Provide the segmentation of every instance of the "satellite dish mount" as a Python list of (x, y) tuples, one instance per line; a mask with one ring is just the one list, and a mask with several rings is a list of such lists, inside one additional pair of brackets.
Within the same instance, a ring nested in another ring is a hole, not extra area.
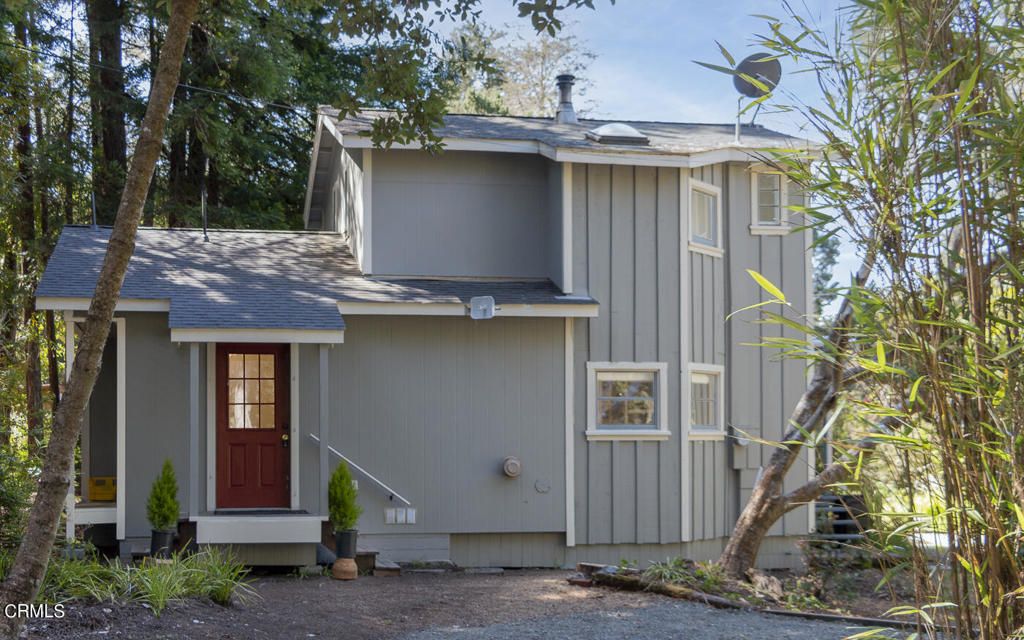
[[(738, 98), (734, 141), (735, 145), (740, 143), (740, 114), (742, 110), (742, 101), (745, 97), (753, 99), (761, 98), (776, 88), (781, 78), (781, 65), (777, 58), (769, 53), (756, 53), (747, 57), (738, 64), (734, 71), (733, 81), (735, 89), (741, 94)], [(751, 120), (751, 126), (760, 108), (760, 103)], [(748, 78), (756, 80), (759, 84), (752, 83)]]

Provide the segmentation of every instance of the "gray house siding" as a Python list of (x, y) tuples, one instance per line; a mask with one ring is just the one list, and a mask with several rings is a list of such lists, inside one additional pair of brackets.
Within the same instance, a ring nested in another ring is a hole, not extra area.
[[(109, 444), (116, 442), (116, 368), (112, 366), (102, 367), (96, 380), (88, 406), (89, 457), (87, 470), (89, 477), (116, 477), (116, 448)], [(116, 363), (116, 336), (113, 329), (103, 350), (102, 362)], [(84, 497), (88, 495), (88, 487), (82, 487)]]
[(180, 513), (184, 515), (190, 511), (188, 496), (189, 367), (189, 348), (171, 343), (167, 313), (124, 313), (126, 334), (126, 418), (125, 423), (126, 481), (119, 491), (125, 491), (125, 533), (128, 538), (149, 536), (151, 528), (146, 519), (145, 505), (151, 486), (165, 459), (170, 458), (178, 477)]
[(372, 154), (372, 214), (373, 274), (385, 275), (463, 276), (468, 277), (548, 277), (548, 265), (547, 160), (535, 155), (457, 151), (433, 156), (423, 151), (392, 150)]
[[(727, 326), (731, 333), (729, 363), (727, 370), (728, 382), (734, 393), (728, 406), (730, 414), (729, 421), (736, 429), (767, 440), (780, 440), (791, 411), (805, 387), (804, 365), (798, 360), (780, 360), (771, 349), (752, 346), (767, 337), (803, 338), (793, 331), (774, 325), (756, 325), (757, 312), (749, 311), (731, 318)], [(807, 238), (802, 231), (781, 236), (750, 234), (749, 204), (741, 214), (728, 218), (730, 273), (728, 284), (733, 302), (729, 312), (770, 298), (745, 271), (749, 268), (757, 271), (782, 289), (797, 311), (805, 312)], [(735, 449), (733, 465), (739, 472), (738, 505), (746, 504), (760, 469), (772, 452), (771, 448), (752, 443)], [(732, 163), (728, 167), (728, 193), (730, 201), (750, 203), (750, 173), (746, 164)], [(800, 508), (788, 514), (771, 529), (770, 535), (802, 535), (808, 532), (808, 509)], [(784, 489), (792, 489), (807, 479), (808, 457), (803, 453), (787, 477)], [(792, 227), (801, 223), (791, 214)]]
[[(575, 520), (577, 544), (667, 543), (681, 540), (680, 459), (681, 442), (678, 391), (680, 382), (679, 223), (679, 170), (664, 168), (598, 165), (573, 165), (573, 292), (586, 291), (602, 304), (600, 317), (574, 323), (574, 366)], [(584, 434), (586, 427), (586, 361), (655, 361), (668, 363), (668, 425), (672, 435), (668, 440), (655, 442), (630, 442), (587, 441)]]
[[(410, 501), (417, 510), (416, 524), (384, 524), (384, 509), (404, 506), (399, 501), (388, 502), (386, 494), (369, 480), (357, 474), (364, 513), (358, 526), (364, 534), (398, 534), (565, 531), (563, 361), (564, 320), (545, 318), (498, 318), (486, 321), (443, 317), (349, 316), (345, 343), (329, 349), (328, 387), (331, 445)], [(316, 427), (319, 396), (317, 346), (300, 347), (302, 422), (305, 432)], [(315, 487), (319, 473), (318, 445), (306, 437), (302, 444), (302, 508), (315, 513), (320, 511), (319, 496), (304, 487)], [(521, 458), (524, 472), (516, 479), (501, 474), (501, 462), (507, 455)], [(338, 460), (332, 455), (329, 464), (332, 472)]]

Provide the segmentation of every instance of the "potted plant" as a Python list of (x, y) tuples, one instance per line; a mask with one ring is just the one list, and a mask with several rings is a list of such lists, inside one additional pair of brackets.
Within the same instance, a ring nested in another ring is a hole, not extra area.
[(158, 558), (165, 558), (170, 557), (170, 553), (177, 530), (179, 507), (177, 496), (178, 490), (175, 473), (170, 459), (166, 459), (160, 473), (153, 483), (146, 507), (147, 518), (152, 527), (151, 548), (151, 556)]
[(363, 509), (357, 502), (358, 492), (347, 464), (341, 460), (331, 477), (328, 488), (328, 501), (329, 517), (334, 531), (336, 554), (339, 560), (349, 560), (341, 565), (354, 567), (354, 560), (356, 553), (357, 532), (356, 527), (357, 521)]

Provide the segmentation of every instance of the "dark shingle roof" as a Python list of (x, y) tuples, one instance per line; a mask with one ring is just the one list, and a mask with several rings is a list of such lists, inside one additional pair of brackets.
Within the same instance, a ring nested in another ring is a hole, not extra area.
[[(596, 152), (665, 155), (683, 155), (730, 148), (746, 149), (803, 148), (810, 146), (808, 141), (793, 137), (758, 126), (745, 125), (741, 126), (741, 144), (734, 143), (734, 124), (679, 123), (644, 121), (619, 121), (582, 119), (577, 123), (557, 123), (551, 118), (451, 114), (444, 117), (444, 126), (435, 131), (443, 138), (530, 141), (535, 141), (557, 148)], [(649, 138), (649, 145), (625, 145), (603, 144), (586, 137), (585, 132), (615, 122), (626, 124), (636, 129)], [(368, 110), (337, 120), (338, 110), (330, 107), (321, 107), (320, 112), (333, 120), (341, 135), (356, 135), (369, 129), (376, 118), (390, 115), (388, 111)]]
[[(549, 281), (499, 281), (477, 282), (434, 279), (378, 279), (363, 277), (345, 241), (336, 233), (264, 231), (211, 230), (206, 243), (200, 230), (140, 228), (121, 292), (121, 299), (170, 299), (170, 328), (240, 328), (343, 330), (345, 326), (336, 302), (364, 302), (465, 303), (475, 295), (493, 295), (497, 304), (594, 304), (594, 300), (561, 297), (561, 292)], [(37, 297), (91, 298), (110, 233), (108, 227), (65, 226), (36, 292)]]

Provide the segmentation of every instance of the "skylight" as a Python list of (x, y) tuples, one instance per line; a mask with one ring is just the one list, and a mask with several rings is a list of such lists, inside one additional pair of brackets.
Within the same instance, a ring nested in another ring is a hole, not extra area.
[(601, 144), (624, 145), (648, 145), (649, 141), (648, 137), (629, 125), (622, 123), (609, 123), (588, 131), (585, 134), (588, 139), (593, 140)]

